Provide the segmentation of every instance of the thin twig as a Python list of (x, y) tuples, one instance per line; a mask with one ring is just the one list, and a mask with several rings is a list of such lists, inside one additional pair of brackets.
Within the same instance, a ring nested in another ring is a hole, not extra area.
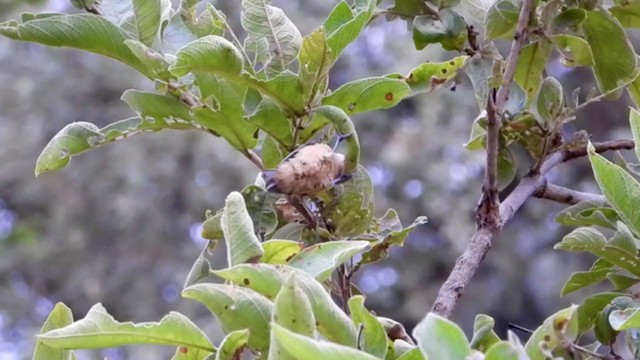
[[(587, 155), (587, 146), (585, 145), (577, 148), (565, 149), (549, 155), (540, 168), (540, 173), (545, 174), (558, 164), (577, 158), (582, 157)], [(634, 141), (631, 139), (623, 139), (617, 140), (592, 143), (597, 153), (600, 153), (613, 150), (628, 150), (634, 148)]]
[(584, 192), (579, 191), (556, 185), (548, 183), (546, 183), (535, 192), (534, 196), (538, 198), (546, 199), (560, 203), (574, 205), (582, 201), (601, 202), (607, 201), (603, 195)]
[(245, 157), (246, 157), (262, 171), (266, 170), (265, 169), (262, 159), (252, 150), (249, 150), (249, 149), (242, 152)]

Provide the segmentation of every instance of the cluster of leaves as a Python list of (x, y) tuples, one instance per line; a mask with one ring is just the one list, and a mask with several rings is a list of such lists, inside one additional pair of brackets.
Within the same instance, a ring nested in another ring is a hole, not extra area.
[[(635, 333), (640, 326), (640, 304), (637, 300), (633, 289), (640, 281), (640, 257), (638, 252), (640, 227), (636, 204), (640, 199), (640, 185), (638, 174), (634, 169), (636, 164), (628, 163), (618, 153), (613, 163), (590, 148), (589, 157), (596, 180), (606, 199), (602, 202), (581, 202), (567, 209), (557, 216), (557, 221), (565, 225), (580, 226), (565, 237), (554, 248), (567, 251), (590, 253), (598, 257), (589, 270), (573, 273), (561, 290), (564, 295), (607, 280), (614, 288), (610, 291), (595, 294), (586, 298), (578, 308), (580, 334), (593, 328), (598, 342), (605, 345), (613, 346), (621, 332), (625, 335), (629, 353), (636, 357), (640, 354), (640, 349), (635, 338)], [(630, 123), (634, 136), (636, 156), (640, 156), (640, 112), (631, 108)], [(598, 227), (611, 232), (612, 236), (608, 240)]]

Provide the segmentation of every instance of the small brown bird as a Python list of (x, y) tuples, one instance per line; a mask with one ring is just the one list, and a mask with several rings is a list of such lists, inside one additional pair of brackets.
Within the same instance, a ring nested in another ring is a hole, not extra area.
[(350, 176), (343, 175), (345, 164), (345, 160), (344, 155), (337, 153), (329, 146), (319, 142), (318, 144), (306, 145), (295, 151), (281, 162), (275, 169), (263, 171), (263, 175), (266, 185), (268, 191), (290, 195), (307, 196), (317, 194), (349, 179)]

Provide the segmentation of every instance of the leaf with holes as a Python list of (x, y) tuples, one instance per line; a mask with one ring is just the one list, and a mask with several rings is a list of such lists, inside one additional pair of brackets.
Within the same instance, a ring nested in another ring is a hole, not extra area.
[(560, 342), (559, 335), (562, 336), (562, 340), (567, 341), (573, 341), (577, 338), (578, 332), (578, 326), (577, 305), (573, 305), (565, 309), (559, 311), (546, 319), (542, 325), (535, 330), (525, 345), (526, 351), (532, 360), (544, 360), (548, 358), (546, 354), (558, 347)]
[(195, 300), (206, 306), (219, 321), (224, 332), (228, 334), (232, 331), (249, 329), (250, 333), (248, 341), (249, 348), (256, 351), (263, 351), (268, 348), (269, 340), (268, 325), (272, 315), (273, 305), (268, 299), (254, 291), (234, 285), (205, 283), (193, 285), (183, 290), (181, 295), (185, 298)]
[(390, 108), (396, 106), (399, 102), (410, 94), (410, 88), (404, 81), (385, 77), (371, 77), (353, 81), (343, 85), (322, 100), (322, 105), (333, 105), (339, 107), (349, 115), (375, 110)]
[(550, 36), (551, 41), (562, 55), (561, 60), (562, 64), (567, 67), (584, 66), (590, 66), (594, 65), (593, 56), (589, 44), (583, 39), (576, 36), (564, 34)]
[(136, 324), (129, 322), (122, 323), (115, 320), (101, 304), (96, 304), (90, 309), (85, 318), (61, 328), (51, 330), (38, 336), (38, 340), (47, 345), (56, 348), (78, 348), (91, 349), (115, 347), (133, 344), (143, 344), (176, 345), (196, 348), (212, 352), (216, 350), (201, 330), (185, 316), (176, 312), (171, 312), (158, 322), (148, 322)]
[(332, 272), (338, 267), (343, 264), (357, 254), (366, 250), (369, 246), (368, 241), (334, 241), (325, 243), (319, 243), (305, 248), (299, 253), (289, 260), (288, 265), (299, 269), (308, 273), (319, 281), (324, 281), (331, 277)]
[(406, 238), (415, 228), (428, 222), (427, 217), (423, 216), (416, 218), (412, 224), (403, 228), (396, 211), (393, 209), (389, 209), (382, 218), (378, 219), (375, 225), (375, 235), (378, 239), (372, 245), (371, 249), (365, 252), (362, 256), (362, 264), (377, 262), (388, 257), (390, 247), (395, 246), (402, 247)]
[(328, 74), (332, 64), (331, 52), (326, 40), (324, 28), (321, 27), (303, 38), (302, 46), (298, 58), (299, 66), (298, 75), (301, 80), (304, 92), (305, 102), (312, 105), (316, 103), (317, 96), (325, 94), (328, 84)]
[(263, 254), (263, 250), (258, 239), (255, 234), (252, 220), (247, 210), (243, 196), (237, 192), (232, 192), (227, 196), (221, 220), (221, 225), (227, 246), (227, 254), (229, 267), (240, 263), (257, 261)]

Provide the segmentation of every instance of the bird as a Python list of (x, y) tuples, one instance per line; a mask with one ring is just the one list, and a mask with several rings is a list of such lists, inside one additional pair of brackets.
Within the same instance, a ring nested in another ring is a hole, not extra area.
[(345, 157), (326, 144), (322, 143), (304, 145), (282, 160), (276, 168), (263, 171), (263, 176), (267, 191), (296, 196), (312, 196), (350, 179), (351, 175), (344, 174), (345, 164)]

